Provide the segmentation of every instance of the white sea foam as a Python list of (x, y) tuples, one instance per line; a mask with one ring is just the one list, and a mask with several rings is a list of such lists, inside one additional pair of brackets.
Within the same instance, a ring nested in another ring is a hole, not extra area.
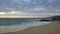
[(21, 31), (28, 28), (29, 27), (36, 26), (45, 25), (53, 22), (32, 22), (34, 23), (30, 23), (24, 24), (24, 23), (19, 25), (15, 25), (7, 26), (0, 26), (0, 33), (2, 33), (13, 32)]

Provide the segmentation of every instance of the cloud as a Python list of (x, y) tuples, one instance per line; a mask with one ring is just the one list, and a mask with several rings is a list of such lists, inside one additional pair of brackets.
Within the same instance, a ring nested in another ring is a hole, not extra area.
[(25, 13), (27, 12), (17, 11), (11, 11), (9, 12), (0, 12), (0, 15), (15, 15), (24, 16), (28, 15), (32, 15), (34, 14)]
[(60, 14), (60, 10), (58, 9), (50, 9), (43, 7), (37, 7), (39, 8), (34, 8), (30, 10), (27, 10), (30, 12), (26, 12), (33, 15), (44, 16), (50, 16), (59, 15)]
[(25, 16), (29, 16), (27, 15), (33, 16), (31, 15), (38, 16), (48, 16), (59, 15), (60, 13), (59, 14), (60, 10), (56, 9), (49, 9), (41, 7), (37, 7), (39, 8), (35, 8), (27, 10), (23, 11), (25, 10), (21, 11), (15, 11), (15, 10), (7, 12), (0, 12), (0, 15), (14, 15)]
[(35, 11), (43, 10), (47, 10), (48, 9), (43, 7), (40, 7), (36, 8), (31, 9)]
[(60, 11), (60, 0), (3, 0), (5, 1), (1, 0), (0, 1), (0, 15), (39, 15), (37, 16), (44, 15), (51, 15), (58, 14)]

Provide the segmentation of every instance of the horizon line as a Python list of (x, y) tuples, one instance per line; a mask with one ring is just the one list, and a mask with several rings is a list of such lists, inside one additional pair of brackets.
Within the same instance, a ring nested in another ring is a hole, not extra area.
[(0, 16), (0, 18), (39, 18), (48, 17), (50, 16)]

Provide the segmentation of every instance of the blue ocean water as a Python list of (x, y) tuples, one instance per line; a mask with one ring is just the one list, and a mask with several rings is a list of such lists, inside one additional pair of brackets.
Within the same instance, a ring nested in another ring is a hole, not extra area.
[(18, 25), (24, 23), (24, 24), (34, 22), (35, 20), (35, 22), (45, 19), (43, 18), (0, 18), (0, 25), (7, 25), (5, 26), (14, 25)]
[[(35, 19), (35, 18), (0, 18), (0, 25), (16, 25), (24, 23), (29, 23), (34, 21)], [(36, 18), (36, 20), (37, 19), (39, 18)]]
[(0, 25), (16, 25), (24, 23), (32, 22), (33, 21), (31, 17), (31, 19), (27, 18), (0, 18)]
[(32, 22), (34, 20), (27, 18), (0, 18), (0, 25), (16, 25), (24, 23)]

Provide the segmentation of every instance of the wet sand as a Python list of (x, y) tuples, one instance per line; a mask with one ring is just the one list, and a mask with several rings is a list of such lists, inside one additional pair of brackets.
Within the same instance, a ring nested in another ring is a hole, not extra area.
[(56, 22), (50, 24), (38, 26), (34, 27), (30, 27), (22, 31), (14, 32), (4, 33), (7, 34), (60, 34), (60, 22), (59, 22), (54, 23)]

